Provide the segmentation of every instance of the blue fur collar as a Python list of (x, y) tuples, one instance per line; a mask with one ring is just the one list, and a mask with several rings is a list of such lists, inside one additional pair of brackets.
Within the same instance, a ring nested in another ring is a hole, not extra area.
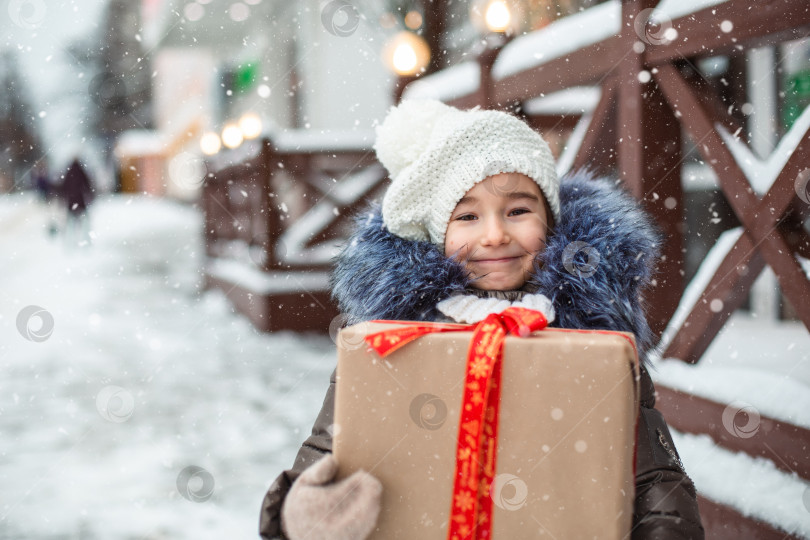
[[(633, 332), (636, 336), (640, 356), (644, 364), (654, 338), (646, 321), (644, 300), (641, 294), (650, 281), (658, 259), (662, 236), (659, 229), (633, 198), (608, 179), (598, 179), (586, 172), (576, 172), (562, 178), (560, 188), (562, 220), (549, 236), (545, 251), (539, 254), (532, 284), (553, 302), (557, 318), (551, 326), (578, 329), (602, 329)], [(355, 218), (355, 229), (341, 253), (337, 256), (331, 280), (332, 297), (351, 323), (374, 319), (415, 320), (431, 321), (437, 318), (436, 303), (455, 292), (464, 290), (470, 283), (464, 269), (458, 262), (446, 257), (431, 243), (404, 240), (388, 232), (383, 224), (379, 206), (375, 204)]]

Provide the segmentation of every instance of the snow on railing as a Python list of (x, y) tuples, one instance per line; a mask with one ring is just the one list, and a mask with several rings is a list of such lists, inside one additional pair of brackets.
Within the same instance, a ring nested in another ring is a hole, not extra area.
[(480, 64), (475, 61), (468, 61), (451, 66), (436, 73), (417, 80), (407, 86), (401, 99), (434, 99), (444, 101), (450, 101), (476, 92), (480, 85)]
[(720, 122), (715, 124), (716, 129), (729, 149), (740, 168), (744, 173), (748, 181), (758, 195), (762, 196), (769, 190), (791, 157), (804, 136), (810, 128), (810, 107), (806, 107), (801, 115), (796, 120), (788, 132), (784, 135), (775, 149), (765, 160), (761, 160), (755, 156), (746, 144), (738, 138), (736, 134), (730, 134)]
[(263, 135), (271, 140), (278, 151), (290, 153), (314, 153), (342, 151), (363, 151), (371, 148), (375, 137), (375, 131), (370, 129), (347, 130), (285, 129), (268, 131)]
[(333, 257), (338, 254), (342, 240), (338, 239), (322, 243), (308, 248), (307, 244), (321, 231), (325, 230), (339, 214), (339, 206), (332, 201), (337, 201), (343, 205), (348, 205), (361, 199), (379, 184), (380, 180), (385, 177), (385, 172), (380, 166), (370, 166), (335, 183), (328, 196), (323, 198), (283, 232), (278, 241), (277, 252), (282, 263), (293, 265), (329, 265)]
[[(518, 37), (506, 44), (495, 60), (492, 70), (493, 80), (500, 80), (572, 53), (587, 46), (592, 45), (618, 34), (620, 30), (622, 11), (620, 0), (610, 0), (555, 21), (543, 28)], [(472, 94), (479, 90), (481, 77), (480, 66), (477, 61), (466, 61), (421, 78), (408, 85), (403, 94), (403, 99), (434, 99), (450, 101)], [(729, 0), (664, 0), (648, 14), (651, 19), (667, 23), (703, 9), (724, 3)]]
[(621, 15), (621, 1), (612, 0), (557, 20), (545, 27), (517, 38), (507, 44), (497, 57), (492, 69), (492, 76), (496, 81), (543, 64), (553, 59), (564, 56), (582, 48), (599, 42), (619, 32)]
[(549, 115), (570, 114), (580, 115), (594, 111), (601, 95), (601, 88), (597, 86), (579, 86), (569, 88), (531, 99), (525, 102), (522, 107), (523, 112), (529, 115)]
[(743, 227), (737, 227), (723, 232), (702, 261), (695, 275), (689, 283), (681, 297), (679, 304), (660, 340), (655, 352), (650, 355), (654, 358), (660, 358), (661, 351), (665, 351), (677, 333), (681, 329), (687, 318), (697, 304), (704, 291), (732, 248), (743, 233)]
[(329, 287), (329, 272), (325, 271), (264, 271), (242, 262), (225, 258), (211, 258), (206, 261), (205, 266), (206, 274), (240, 287), (254, 294), (261, 295), (293, 293), (303, 291), (327, 291)]

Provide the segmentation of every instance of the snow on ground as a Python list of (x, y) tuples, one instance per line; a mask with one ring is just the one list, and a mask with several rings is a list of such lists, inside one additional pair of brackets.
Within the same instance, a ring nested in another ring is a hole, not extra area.
[[(289, 467), (321, 404), (335, 360), (334, 347), (328, 337), (259, 333), (216, 292), (201, 293), (201, 217), (196, 210), (176, 203), (137, 196), (102, 197), (92, 209), (92, 246), (68, 248), (62, 236), (48, 237), (49, 212), (28, 194), (0, 198), (0, 428), (0, 538), (102, 538), (107, 539), (256, 538), (259, 506), (269, 484), (282, 469)], [(32, 304), (53, 316), (53, 332), (42, 342), (35, 335), (48, 333), (36, 316), (18, 330), (18, 314)], [(189, 465), (205, 469), (180, 485), (205, 500), (206, 480), (214, 480), (213, 496), (203, 502), (192, 502), (181, 496), (177, 480)], [(30, 331), (34, 341), (22, 337)]]
[[(201, 215), (188, 205), (138, 196), (105, 196), (92, 209), (91, 245), (69, 247), (62, 236), (50, 237), (46, 232), (54, 213), (28, 194), (0, 197), (0, 460), (0, 538), (100, 538), (109, 539), (256, 538), (259, 504), (268, 485), (281, 470), (290, 466), (318, 411), (335, 361), (334, 344), (326, 337), (288, 333), (259, 334), (218, 292), (201, 292)], [(810, 337), (801, 324), (766, 324), (736, 313), (696, 367), (673, 360), (659, 360), (651, 374), (656, 382), (723, 402), (746, 401), (766, 415), (809, 427)], [(763, 461), (717, 447), (707, 436), (672, 433), (688, 472), (703, 495), (810, 538), (810, 484)], [(39, 306), (54, 318), (50, 336), (39, 317), (18, 325), (18, 316), (29, 306)], [(195, 503), (182, 497), (177, 480), (188, 498), (205, 498), (211, 478), (215, 484), (210, 499)], [(203, 469), (197, 476), (182, 475), (191, 465)]]

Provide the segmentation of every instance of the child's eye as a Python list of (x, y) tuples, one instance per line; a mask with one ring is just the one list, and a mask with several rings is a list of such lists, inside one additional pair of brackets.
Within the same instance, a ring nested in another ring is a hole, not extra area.
[(528, 209), (524, 208), (518, 208), (520, 209), (515, 209), (511, 211), (510, 210), (510, 215), (515, 213), (519, 213), (517, 215), (530, 212)]
[(456, 218), (456, 220), (465, 221), (469, 221), (475, 219), (475, 216), (471, 214), (464, 214), (466, 215), (462, 215)]

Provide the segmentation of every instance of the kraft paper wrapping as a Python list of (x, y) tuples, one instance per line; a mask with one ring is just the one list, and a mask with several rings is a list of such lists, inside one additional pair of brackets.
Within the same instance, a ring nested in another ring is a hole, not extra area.
[[(545, 329), (525, 338), (508, 336), (504, 348), (497, 464), (491, 495), (494, 501), (493, 534), (494, 539), (535, 538), (625, 538), (631, 529), (634, 493), (634, 449), (639, 397), (638, 360), (632, 345), (620, 334)], [(383, 484), (382, 508), (373, 539), (445, 540), (452, 496), (458, 423), (471, 331), (425, 335), (382, 360), (362, 339), (365, 335), (407, 324), (369, 322), (342, 329), (338, 337), (338, 359), (333, 450), (339, 464), (339, 479), (361, 468), (374, 474)]]

